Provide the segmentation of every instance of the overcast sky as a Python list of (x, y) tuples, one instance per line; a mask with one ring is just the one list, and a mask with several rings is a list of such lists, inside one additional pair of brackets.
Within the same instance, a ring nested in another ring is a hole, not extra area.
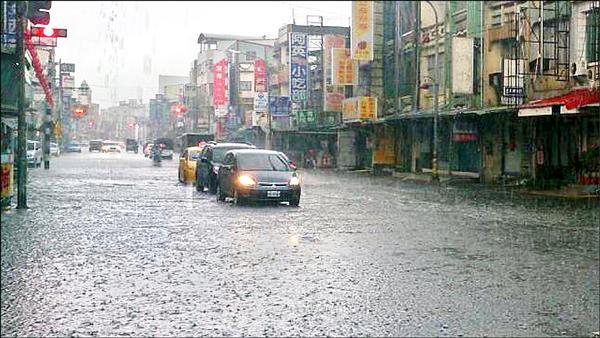
[(52, 1), (50, 27), (68, 28), (68, 38), (59, 39), (56, 54), (63, 62), (76, 64), (75, 81), (78, 86), (85, 79), (92, 89), (93, 101), (105, 108), (121, 100), (142, 98), (146, 102), (158, 92), (158, 74), (188, 76), (192, 61), (198, 53), (197, 37), (201, 32), (243, 35), (276, 37), (278, 30), (282, 25), (292, 23), (292, 9), (297, 24), (306, 24), (306, 15), (323, 15), (325, 25), (349, 26), (351, 7), (351, 1), (265, 1), (238, 2), (224, 1), (180, 2), (106, 1), (90, 2)]

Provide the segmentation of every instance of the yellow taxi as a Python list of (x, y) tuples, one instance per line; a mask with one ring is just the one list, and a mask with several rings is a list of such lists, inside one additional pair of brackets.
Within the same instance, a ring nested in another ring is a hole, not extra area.
[(185, 149), (181, 154), (179, 161), (178, 178), (180, 182), (185, 183), (191, 182), (195, 182), (196, 178), (196, 161), (199, 159), (203, 146), (193, 146)]

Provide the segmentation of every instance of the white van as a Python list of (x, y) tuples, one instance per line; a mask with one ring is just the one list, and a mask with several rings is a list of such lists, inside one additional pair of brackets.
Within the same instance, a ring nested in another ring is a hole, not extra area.
[(42, 163), (43, 157), (42, 159), (43, 153), (40, 141), (35, 141), (27, 140), (27, 160), (29, 165), (32, 165), (36, 167), (40, 167)]

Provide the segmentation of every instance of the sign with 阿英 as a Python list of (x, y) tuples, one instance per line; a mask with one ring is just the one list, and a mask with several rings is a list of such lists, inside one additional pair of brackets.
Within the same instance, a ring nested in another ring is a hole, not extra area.
[(374, 35), (373, 16), (373, 1), (352, 1), (351, 41), (352, 60), (360, 60), (369, 61), (373, 60), (373, 40)]
[(267, 93), (263, 92), (257, 92), (255, 93), (254, 104), (254, 111), (259, 112), (266, 112), (268, 105), (269, 102)]
[(289, 82), (290, 94), (292, 102), (302, 103), (307, 101), (308, 68), (308, 64), (307, 60), (308, 56), (308, 41), (306, 33), (291, 32), (289, 42), (290, 68), (290, 78)]

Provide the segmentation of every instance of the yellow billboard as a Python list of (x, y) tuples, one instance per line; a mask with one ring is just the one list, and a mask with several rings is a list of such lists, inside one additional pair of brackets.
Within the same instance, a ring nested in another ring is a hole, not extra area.
[(346, 99), (342, 101), (342, 115), (343, 121), (360, 120), (375, 120), (377, 117), (377, 97), (361, 96), (359, 97), (354, 97)]
[(369, 61), (373, 60), (373, 42), (374, 38), (373, 11), (373, 1), (353, 1), (352, 4), (351, 40), (351, 51), (352, 59), (359, 60)]
[(358, 61), (352, 60), (349, 48), (332, 48), (332, 85), (358, 85)]

